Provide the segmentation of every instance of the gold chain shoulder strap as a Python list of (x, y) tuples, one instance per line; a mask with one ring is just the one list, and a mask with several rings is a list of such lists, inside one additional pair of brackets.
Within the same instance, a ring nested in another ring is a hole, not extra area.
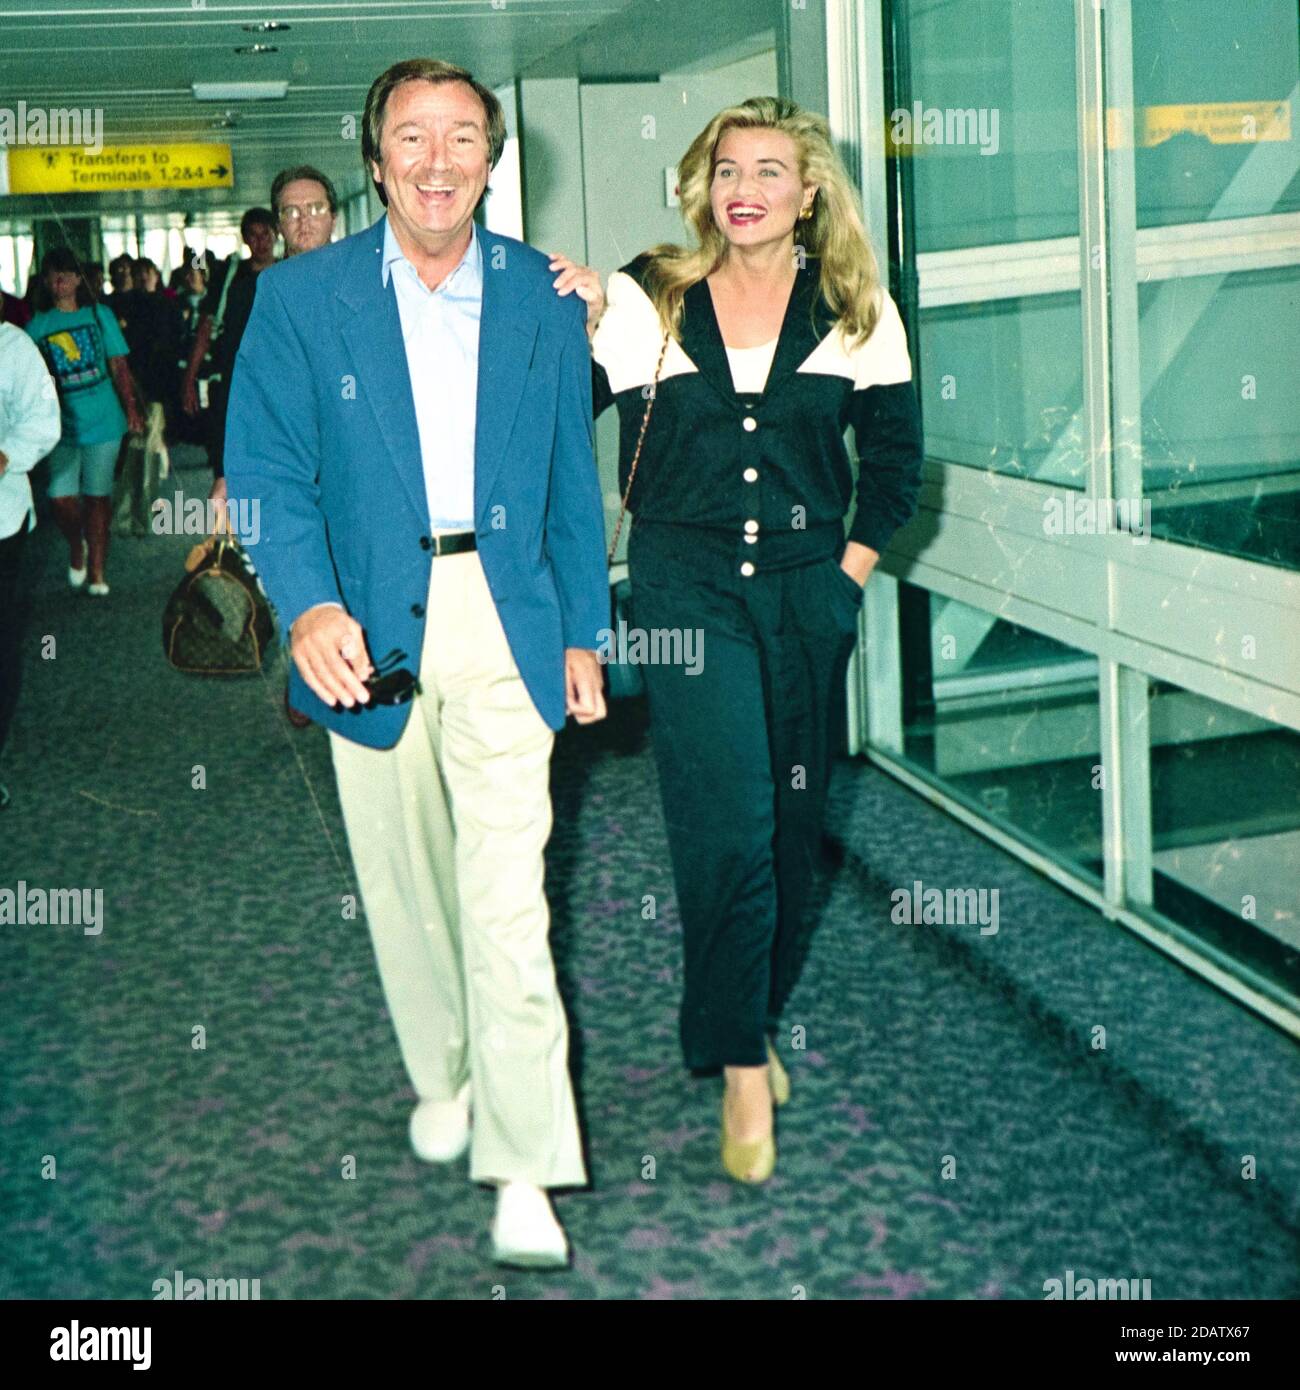
[(641, 424), (627, 485), (622, 497), (620, 512), (607, 558), (607, 563), (612, 565), (628, 506), (629, 500), (641, 454), (644, 440), (655, 402), (660, 377), (670, 337), (669, 333), (665, 332), (663, 342), (656, 366), (648, 400)]

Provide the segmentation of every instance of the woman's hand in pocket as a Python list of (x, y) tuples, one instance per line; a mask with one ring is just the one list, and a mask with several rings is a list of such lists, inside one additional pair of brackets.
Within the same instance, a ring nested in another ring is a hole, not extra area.
[(860, 586), (864, 586), (880, 557), (878, 552), (858, 542), (849, 541), (839, 563), (842, 570)]

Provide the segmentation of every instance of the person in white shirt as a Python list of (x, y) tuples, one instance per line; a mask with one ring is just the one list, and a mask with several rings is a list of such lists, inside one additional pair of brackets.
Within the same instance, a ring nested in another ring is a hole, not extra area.
[[(18, 696), (21, 667), (20, 650), (23, 610), (19, 597), (19, 577), (27, 532), (35, 525), (35, 514), (28, 472), (61, 440), (61, 421), (58, 394), (40, 351), (24, 331), (8, 323), (0, 323), (0, 749), (2, 753)], [(9, 791), (0, 783), (0, 810), (9, 803)]]

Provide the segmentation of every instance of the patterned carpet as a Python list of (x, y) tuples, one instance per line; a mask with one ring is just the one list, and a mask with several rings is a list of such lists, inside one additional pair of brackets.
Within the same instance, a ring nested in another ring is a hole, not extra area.
[[(411, 1094), (386, 1015), (364, 922), (341, 919), (340, 895), (354, 891), (323, 732), (294, 733), (281, 714), (282, 676), (210, 683), (172, 673), (160, 657), (160, 612), (190, 538), (115, 541), (111, 598), (100, 604), (62, 588), (64, 559), (47, 530), (30, 551), (35, 589), (24, 697), (2, 771), (15, 802), (0, 820), (0, 885), (103, 887), (106, 923), (98, 937), (67, 927), (7, 925), (0, 991), (0, 1296), (147, 1299), (161, 1277), (258, 1279), (267, 1298), (564, 1298), (1039, 1299), (1049, 1278), (1150, 1278), (1155, 1298), (1291, 1298), (1300, 1295), (1296, 1051), (1288, 1039), (860, 760), (838, 767), (829, 824), (840, 850), (808, 966), (789, 1012), (807, 1045), (784, 1049), (795, 1095), (781, 1115), (777, 1177), (756, 1191), (726, 1181), (717, 1162), (718, 1080), (688, 1077), (678, 1055), (679, 931), (643, 711), (624, 705), (607, 725), (562, 735), (553, 768), (556, 821), (548, 868), (554, 947), (573, 1026), (574, 1059), (593, 1184), (556, 1200), (576, 1251), (572, 1270), (544, 1275), (497, 1270), (487, 1259), (492, 1193), (468, 1184), (464, 1160), (443, 1170), (417, 1163), (405, 1141)], [(892, 925), (889, 893), (915, 880), (1000, 889), (1001, 931)], [(641, 920), (643, 894), (657, 895), (658, 919)], [(1242, 1155), (1255, 1155), (1258, 1176), (1242, 1178)]]

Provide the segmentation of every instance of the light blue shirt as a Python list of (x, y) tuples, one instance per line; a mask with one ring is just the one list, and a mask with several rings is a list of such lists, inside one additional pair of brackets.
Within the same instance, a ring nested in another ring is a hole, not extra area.
[(0, 478), (0, 539), (6, 539), (34, 523), (34, 510), (28, 473), (61, 439), (61, 411), (56, 387), (39, 349), (24, 331), (6, 323), (0, 323), (0, 449), (9, 461)]
[(381, 274), (385, 288), (393, 277), (415, 407), (431, 528), (435, 529), (474, 530), (474, 471), (479, 338), (483, 288), (482, 254), (475, 228), (463, 259), (435, 292), (424, 286), (414, 265), (403, 255), (386, 216)]

